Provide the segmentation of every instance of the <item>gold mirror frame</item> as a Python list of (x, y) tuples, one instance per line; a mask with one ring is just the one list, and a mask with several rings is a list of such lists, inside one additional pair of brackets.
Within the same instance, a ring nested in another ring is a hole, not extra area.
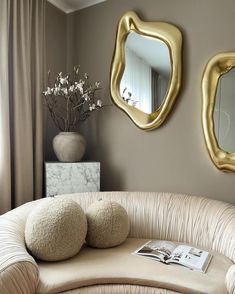
[(220, 77), (234, 67), (235, 67), (235, 52), (224, 52), (216, 55), (210, 59), (206, 66), (203, 74), (202, 83), (202, 121), (204, 136), (208, 152), (213, 162), (217, 168), (226, 171), (231, 171), (235, 172), (235, 153), (230, 153), (223, 150), (219, 147), (216, 137), (215, 132), (214, 119), (213, 119), (218, 83)]
[[(111, 76), (110, 89), (112, 98), (115, 104), (126, 113), (139, 128), (145, 130), (151, 130), (160, 126), (165, 120), (173, 106), (180, 88), (182, 76), (182, 35), (179, 29), (174, 26), (167, 23), (159, 22), (142, 22), (136, 14), (131, 11), (125, 14), (120, 20), (118, 25), (115, 48), (111, 68)], [(158, 39), (164, 42), (168, 46), (171, 64), (171, 75), (167, 92), (163, 102), (157, 110), (152, 113), (148, 114), (126, 103), (122, 98), (120, 94), (120, 84), (125, 66), (125, 42), (130, 32), (134, 32), (140, 35)]]

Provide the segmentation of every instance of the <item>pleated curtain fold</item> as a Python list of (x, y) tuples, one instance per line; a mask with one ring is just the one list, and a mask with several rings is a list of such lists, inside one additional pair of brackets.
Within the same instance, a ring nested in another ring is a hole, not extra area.
[(43, 181), (43, 103), (42, 92), (44, 84), (45, 68), (45, 0), (1, 0), (0, 3), (0, 117), (0, 214), (26, 202), (42, 197)]

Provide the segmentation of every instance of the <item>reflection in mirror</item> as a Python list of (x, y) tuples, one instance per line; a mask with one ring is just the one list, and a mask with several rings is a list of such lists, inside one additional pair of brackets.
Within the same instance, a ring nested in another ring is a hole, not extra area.
[(219, 147), (229, 153), (235, 152), (235, 70), (234, 68), (225, 74), (221, 75), (219, 79), (217, 88), (215, 105), (214, 112), (215, 135), (216, 135), (217, 140)]
[(125, 45), (125, 68), (120, 85), (120, 92), (123, 99), (129, 104), (137, 108), (146, 113), (152, 113), (158, 109), (162, 103), (166, 95), (171, 74), (171, 64), (169, 50), (166, 44), (160, 40), (138, 34), (134, 32), (128, 33), (128, 36)]
[(202, 122), (205, 141), (207, 149), (212, 160), (216, 167), (224, 171), (231, 171), (235, 172), (235, 52), (223, 52), (225, 53), (220, 53), (212, 57), (207, 64), (204, 71), (202, 81)]

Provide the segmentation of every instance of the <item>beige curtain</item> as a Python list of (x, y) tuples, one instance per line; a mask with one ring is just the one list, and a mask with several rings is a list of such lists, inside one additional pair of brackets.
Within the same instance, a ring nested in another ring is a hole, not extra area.
[(0, 213), (4, 212), (31, 200), (42, 197), (43, 163), (43, 99), (41, 93), (43, 89), (44, 79), (44, 41), (45, 37), (44, 30), (45, 0), (1, 0), (0, 3)]

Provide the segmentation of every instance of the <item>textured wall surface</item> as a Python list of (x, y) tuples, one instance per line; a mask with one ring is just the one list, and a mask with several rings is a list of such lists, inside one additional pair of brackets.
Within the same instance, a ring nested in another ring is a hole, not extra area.
[[(224, 173), (216, 169), (209, 157), (204, 141), (201, 123), (201, 79), (203, 70), (209, 58), (221, 51), (235, 50), (234, 25), (235, 3), (231, 0), (222, 1), (218, 0), (197, 1), (191, 0), (109, 0), (100, 4), (79, 11), (68, 16), (73, 36), (69, 40), (75, 44), (70, 45), (74, 50), (74, 63), (81, 65), (82, 71), (88, 72), (93, 80), (100, 80), (103, 85), (102, 96), (106, 103), (111, 103), (109, 88), (109, 82), (110, 68), (115, 41), (115, 37), (118, 20), (128, 10), (135, 10), (144, 21), (163, 21), (171, 23), (179, 27), (182, 31), (184, 43), (183, 58), (183, 85), (176, 104), (170, 116), (161, 128), (147, 132), (138, 129), (127, 116), (115, 106), (108, 107), (90, 119), (81, 126), (81, 131), (86, 137), (88, 142), (87, 159), (101, 161), (101, 190), (152, 191), (159, 191), (185, 193), (209, 197), (235, 203), (235, 173)], [(70, 30), (66, 30), (69, 35)]]

